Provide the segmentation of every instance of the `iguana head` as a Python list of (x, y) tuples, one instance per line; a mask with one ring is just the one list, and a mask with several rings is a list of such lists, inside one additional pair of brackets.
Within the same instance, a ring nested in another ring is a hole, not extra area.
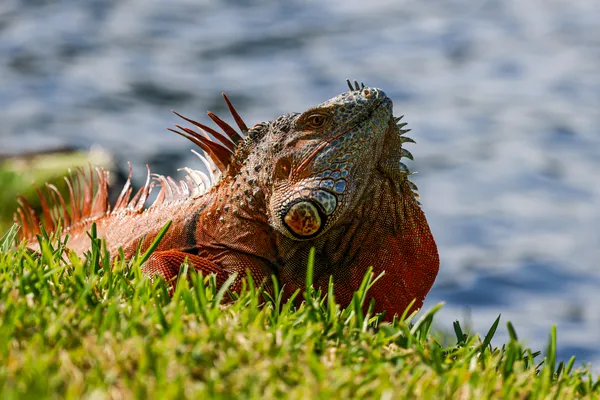
[(272, 144), (272, 168), (267, 167), (271, 180), (271, 188), (267, 204), (270, 223), (274, 229), (291, 239), (308, 240), (322, 235), (340, 219), (345, 218), (369, 187), (368, 181), (384, 155), (384, 144), (388, 135), (398, 135), (398, 130), (393, 121), (392, 102), (380, 88), (356, 87), (300, 114), (290, 115), (275, 122), (269, 132), (272, 137), (264, 141)]
[(390, 318), (395, 314), (402, 314), (407, 306), (420, 307), (437, 274), (439, 262), (436, 246), (414, 192), (417, 187), (408, 180), (409, 170), (400, 160), (404, 157), (412, 159), (412, 155), (402, 147), (403, 143), (413, 141), (403, 135), (408, 131), (392, 114), (392, 102), (381, 89), (354, 85), (350, 90), (302, 113), (285, 115), (273, 121), (255, 126), (250, 134), (256, 138), (245, 162), (245, 170), (253, 170), (264, 195), (264, 211), (272, 231), (278, 258), (278, 274), (287, 291), (304, 284), (308, 254), (315, 247), (314, 282), (317, 287), (327, 287), (330, 276), (334, 278), (336, 299), (343, 304), (348, 304), (368, 268), (372, 266), (375, 274), (385, 273), (385, 278), (370, 292), (378, 311), (387, 311)]

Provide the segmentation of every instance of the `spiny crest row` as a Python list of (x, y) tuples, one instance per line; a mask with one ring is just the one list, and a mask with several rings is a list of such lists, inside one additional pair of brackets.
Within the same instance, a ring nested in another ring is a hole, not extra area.
[(20, 234), (23, 238), (32, 238), (41, 233), (41, 224), (48, 233), (55, 231), (59, 226), (71, 229), (76, 226), (107, 215), (111, 213), (126, 212), (138, 213), (142, 211), (154, 186), (158, 183), (161, 188), (156, 198), (150, 207), (169, 203), (181, 199), (200, 196), (216, 184), (231, 162), (236, 148), (248, 132), (248, 128), (225, 94), (223, 94), (227, 106), (241, 132), (237, 132), (234, 128), (213, 113), (208, 111), (208, 116), (213, 120), (223, 133), (175, 112), (178, 116), (191, 123), (199, 129), (201, 134), (180, 125), (175, 126), (181, 130), (169, 129), (193, 142), (209, 157), (206, 157), (195, 150), (191, 150), (201, 160), (209, 174), (189, 168), (182, 168), (186, 173), (184, 180), (176, 181), (170, 177), (152, 173), (147, 165), (147, 175), (145, 185), (131, 198), (133, 190), (131, 184), (132, 172), (131, 163), (127, 181), (111, 210), (109, 199), (109, 172), (101, 168), (94, 168), (90, 166), (89, 171), (79, 168), (65, 179), (68, 188), (69, 204), (53, 184), (46, 184), (45, 192), (36, 186), (36, 190), (39, 197), (42, 211), (40, 216), (25, 197), (18, 196), (18, 206), (14, 216), (14, 221), (22, 227)]
[[(407, 124), (406, 122), (401, 122), (404, 115), (398, 117), (394, 117), (394, 121), (397, 125), (400, 136), (400, 140), (402, 145), (401, 154), (401, 158), (407, 158), (414, 161), (414, 158), (411, 152), (404, 148), (404, 143), (416, 143), (413, 139), (404, 135), (412, 130), (410, 129), (404, 129)], [(407, 182), (415, 198), (416, 199), (420, 198), (417, 185), (408, 179), (408, 176), (415, 174), (409, 170), (409, 169), (404, 163), (400, 162), (400, 167), (407, 176)], [(420, 206), (420, 202), (417, 200), (417, 202)]]

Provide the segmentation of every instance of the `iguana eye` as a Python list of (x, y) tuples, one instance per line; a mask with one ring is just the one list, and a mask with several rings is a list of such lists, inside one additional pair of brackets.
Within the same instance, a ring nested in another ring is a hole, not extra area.
[(316, 112), (305, 117), (304, 124), (305, 129), (311, 129), (313, 130), (322, 128), (328, 123), (329, 119), (329, 115), (321, 112)]

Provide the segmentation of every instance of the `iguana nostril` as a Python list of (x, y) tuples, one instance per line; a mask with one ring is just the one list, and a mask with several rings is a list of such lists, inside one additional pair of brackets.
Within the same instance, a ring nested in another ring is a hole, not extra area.
[(302, 238), (307, 238), (316, 234), (321, 228), (323, 224), (317, 206), (310, 201), (302, 200), (291, 205), (288, 209), (283, 218), (283, 221), (286, 227), (295, 235)]
[(366, 98), (369, 99), (373, 97), (373, 91), (372, 91), (369, 89), (365, 89), (362, 91), (362, 95)]

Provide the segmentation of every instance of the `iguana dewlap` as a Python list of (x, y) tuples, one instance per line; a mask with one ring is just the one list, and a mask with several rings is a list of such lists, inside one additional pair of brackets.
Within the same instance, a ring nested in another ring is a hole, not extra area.
[[(20, 206), (15, 215), (24, 236), (34, 242), (41, 222), (49, 232), (60, 224), (70, 236), (69, 247), (80, 254), (88, 250), (90, 243), (86, 231), (96, 222), (98, 236), (105, 239), (112, 256), (122, 247), (126, 257), (131, 257), (142, 239), (142, 250), (147, 247), (166, 223), (172, 221), (170, 229), (143, 268), (145, 275), (159, 275), (168, 281), (174, 281), (184, 260), (205, 274), (214, 273), (221, 284), (233, 273), (239, 274), (232, 288), (237, 289), (248, 270), (256, 281), (268, 281), (275, 274), (288, 296), (304, 285), (309, 251), (315, 247), (314, 284), (326, 290), (331, 275), (334, 282), (336, 300), (344, 306), (350, 303), (352, 294), (359, 286), (368, 267), (372, 266), (376, 275), (386, 271), (370, 292), (376, 303), (375, 311), (386, 311), (386, 318), (402, 313), (414, 298), (414, 308), (420, 307), (438, 272), (439, 260), (435, 243), (415, 194), (416, 187), (408, 179), (410, 172), (400, 159), (413, 157), (402, 145), (413, 141), (405, 136), (404, 123), (393, 117), (392, 102), (381, 89), (360, 86), (355, 82), (348, 91), (302, 113), (287, 114), (248, 129), (226, 97), (227, 104), (241, 132), (237, 131), (212, 113), (209, 117), (221, 128), (222, 133), (187, 118), (200, 132), (177, 125), (177, 132), (194, 142), (208, 157), (201, 157), (209, 173), (188, 169), (185, 180), (177, 182), (168, 177), (148, 174), (146, 185), (132, 198), (129, 179), (112, 208), (108, 201), (108, 173), (100, 170), (68, 180), (71, 210), (67, 212), (66, 201), (53, 186), (48, 186), (45, 194), (40, 190), (43, 212), (39, 218), (24, 198), (19, 198)], [(146, 209), (144, 204), (156, 182), (161, 186), (157, 199)]]

